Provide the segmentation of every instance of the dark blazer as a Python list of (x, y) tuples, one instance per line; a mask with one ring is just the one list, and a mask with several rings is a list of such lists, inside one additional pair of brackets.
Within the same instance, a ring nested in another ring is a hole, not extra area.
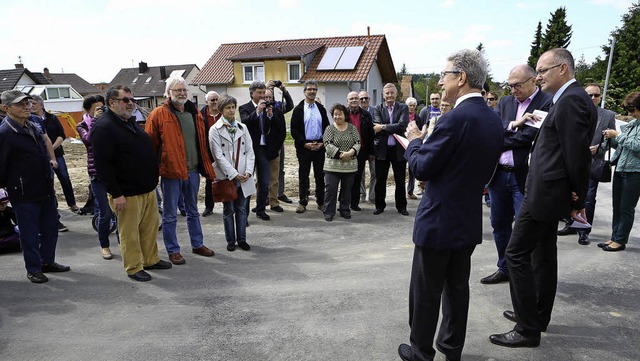
[(427, 181), (425, 193), (416, 212), (413, 235), (413, 240), (416, 246), (439, 250), (455, 250), (474, 246), (482, 242), (482, 189), (491, 176), (500, 155), (503, 138), (501, 121), (497, 114), (485, 104), (484, 100), (479, 96), (466, 99), (440, 118), (433, 131), (424, 144), (419, 138), (410, 142), (405, 153), (409, 167), (416, 179)]
[(592, 159), (603, 159), (607, 150), (610, 148), (610, 143), (604, 140), (603, 139), (603, 131), (607, 129), (616, 129), (615, 114), (613, 111), (607, 110), (597, 106), (597, 115), (598, 119), (595, 131), (590, 145), (593, 146), (602, 143), (596, 154), (592, 155)]
[[(502, 98), (495, 110), (502, 119), (504, 138), (502, 151), (512, 150), (514, 161), (514, 168), (517, 184), (521, 193), (524, 194), (527, 174), (529, 169), (528, 164), (528, 158), (531, 151), (532, 144), (538, 132), (538, 128), (526, 125), (515, 132), (507, 130), (510, 122), (515, 120), (518, 108), (518, 103), (516, 99), (513, 95), (509, 95)], [(525, 111), (525, 113), (531, 113), (535, 110), (549, 111), (552, 101), (552, 95), (538, 91)], [(492, 186), (490, 181), (489, 186)]]
[[(524, 203), (528, 203), (531, 216), (537, 221), (548, 222), (555, 221), (570, 213), (571, 209), (578, 210), (584, 208), (588, 185), (591, 159), (589, 147), (597, 121), (597, 111), (590, 98), (579, 83), (575, 82), (566, 88), (557, 101), (551, 108), (539, 131), (538, 136), (534, 143), (530, 161), (530, 170), (527, 177)], [(570, 192), (575, 192), (578, 197), (578, 201), (572, 201)]]
[[(283, 113), (280, 108), (274, 106), (272, 118), (268, 118), (264, 110), (262, 116), (264, 119), (265, 147), (268, 160), (272, 160), (279, 156), (280, 149), (286, 137), (286, 125)], [(260, 116), (258, 116), (253, 105), (252, 100), (240, 107), (240, 112), (241, 120), (246, 126), (252, 139), (254, 152), (260, 151), (260, 141), (262, 133), (260, 125)]]
[[(295, 147), (298, 152), (304, 149), (304, 144), (308, 142), (314, 140), (307, 140), (306, 138), (304, 120), (304, 99), (293, 109), (291, 120), (291, 134), (294, 140)], [(321, 104), (317, 102), (314, 102), (320, 112), (322, 119), (322, 129), (323, 135), (327, 126), (329, 126), (329, 121), (325, 107)]]
[[(387, 146), (388, 137), (396, 134), (404, 136), (409, 122), (409, 113), (408, 106), (402, 103), (396, 101), (394, 102), (393, 119), (393, 125), (391, 123), (385, 102), (376, 106), (373, 116), (373, 124), (391, 124), (386, 130), (383, 130), (374, 135), (374, 156), (381, 161), (386, 159), (388, 144)], [(404, 152), (404, 148), (396, 142), (395, 146), (397, 155), (397, 159), (402, 159)]]
[(373, 127), (373, 122), (372, 115), (366, 110), (360, 107), (359, 111), (360, 117), (360, 124), (361, 146), (360, 150), (357, 155), (359, 159), (367, 159), (373, 152), (373, 142), (375, 134)]

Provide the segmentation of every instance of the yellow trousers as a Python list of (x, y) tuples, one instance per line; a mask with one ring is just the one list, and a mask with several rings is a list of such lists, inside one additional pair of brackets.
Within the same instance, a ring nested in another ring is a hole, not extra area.
[(278, 194), (279, 182), (280, 160), (279, 156), (274, 159), (270, 161), (270, 169), (269, 192), (269, 204), (272, 208), (279, 205), (279, 201), (277, 197)]

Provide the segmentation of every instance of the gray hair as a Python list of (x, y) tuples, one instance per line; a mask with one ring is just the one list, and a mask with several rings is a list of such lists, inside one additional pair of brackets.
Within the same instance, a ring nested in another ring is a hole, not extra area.
[(416, 98), (412, 97), (408, 97), (405, 102), (406, 105), (417, 105), (417, 101)]
[(315, 80), (307, 80), (306, 82), (305, 80), (303, 91), (306, 91), (308, 87), (308, 86), (312, 85), (316, 87), (317, 89), (318, 85), (318, 82)]
[(255, 90), (258, 89), (266, 89), (266, 84), (262, 81), (253, 81), (249, 87), (250, 96), (252, 96)]
[(569, 72), (572, 76), (575, 72), (575, 64), (574, 59), (571, 53), (567, 50), (563, 48), (555, 48), (547, 51), (553, 55), (554, 62), (558, 64), (563, 63), (567, 65), (569, 69)]
[(166, 80), (166, 84), (164, 96), (167, 98), (171, 97), (170, 96), (170, 89), (171, 89), (177, 84), (184, 83), (186, 88), (186, 82), (184, 78), (180, 76), (173, 76), (175, 77), (171, 77)]
[(483, 89), (483, 84), (485, 83), (488, 71), (488, 62), (480, 51), (476, 49), (464, 49), (454, 53), (446, 59), (453, 64), (453, 70), (464, 72), (467, 76), (467, 81), (470, 87), (474, 89)]
[(124, 85), (119, 84), (114, 86), (113, 86), (108, 89), (105, 94), (105, 103), (108, 107), (110, 103), (110, 100), (115, 100), (118, 98), (119, 94), (119, 90), (123, 90), (126, 93), (132, 93), (131, 89)]
[(219, 111), (221, 111), (227, 106), (231, 104), (235, 105), (237, 107), (237, 99), (227, 93), (223, 93), (219, 95), (218, 106)]
[(220, 95), (216, 92), (214, 91), (210, 91), (206, 94), (205, 99), (207, 101), (209, 101), (211, 97), (215, 96), (213, 95), (218, 95), (218, 96)]
[(32, 99), (37, 102), (41, 105), (43, 109), (45, 108), (44, 101), (42, 97), (38, 95), (31, 95)]

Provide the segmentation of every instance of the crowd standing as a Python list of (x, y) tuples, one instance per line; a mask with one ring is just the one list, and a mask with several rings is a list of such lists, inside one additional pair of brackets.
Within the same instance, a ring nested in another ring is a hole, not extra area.
[[(151, 280), (150, 270), (162, 270), (185, 264), (176, 232), (178, 210), (185, 215), (191, 252), (209, 258), (216, 253), (206, 245), (197, 204), (201, 175), (205, 182), (203, 218), (212, 215), (216, 200), (213, 192), (224, 180), (232, 184), (235, 199), (223, 201), (222, 219), (228, 251), (250, 250), (247, 233), (251, 196), (255, 194), (255, 217), (268, 222), (272, 217), (266, 211), (285, 212), (279, 202), (293, 203), (284, 192), (284, 142), (287, 134), (285, 114), (292, 110), (291, 128), (298, 164), (298, 213), (305, 213), (313, 192), (318, 209), (329, 223), (337, 213), (347, 220), (367, 200), (375, 205), (374, 216), (384, 213), (389, 168), (394, 169), (394, 206), (401, 215), (408, 216), (407, 200), (422, 195), (416, 214), (409, 305), (410, 344), (401, 344), (397, 351), (403, 360), (432, 360), (437, 349), (451, 360), (460, 359), (465, 342), (469, 295), (470, 257), (482, 238), (482, 192), (486, 185), (491, 209), (491, 224), (498, 257), (497, 270), (479, 281), (484, 284), (508, 283), (513, 307), (502, 315), (516, 324), (511, 331), (490, 335), (489, 342), (506, 347), (536, 347), (550, 323), (557, 283), (557, 236), (577, 233), (579, 245), (589, 244), (599, 182), (605, 181), (589, 171), (592, 164), (601, 163), (614, 148), (612, 237), (597, 245), (605, 252), (623, 251), (627, 246), (640, 193), (640, 92), (629, 93), (622, 106), (634, 119), (616, 131), (615, 114), (598, 106), (602, 95), (600, 85), (576, 83), (574, 57), (565, 49), (551, 49), (540, 56), (535, 69), (525, 64), (514, 66), (506, 83), (511, 94), (501, 98), (486, 85), (487, 61), (479, 50), (463, 50), (450, 55), (438, 81), (443, 93), (430, 93), (429, 104), (418, 113), (416, 98), (408, 97), (403, 105), (394, 84), (384, 84), (381, 103), (373, 107), (367, 91), (348, 92), (345, 104), (333, 104), (328, 110), (317, 100), (318, 82), (305, 80), (302, 100), (296, 105), (282, 81), (254, 82), (249, 87), (250, 101), (240, 107), (230, 94), (206, 93), (206, 105), (200, 109), (190, 100), (186, 80), (173, 76), (166, 80), (165, 103), (149, 112), (136, 104), (132, 90), (120, 84), (109, 88), (105, 95), (88, 96), (82, 104), (86, 114), (76, 128), (87, 150), (87, 169), (96, 211), (98, 239), (103, 259), (113, 259), (109, 238), (114, 221), (125, 271), (130, 279), (142, 282)], [(67, 230), (61, 222), (53, 183), (54, 173), (59, 179), (67, 205), (74, 212), (79, 212), (61, 145), (66, 137), (58, 118), (45, 110), (43, 99), (12, 89), (1, 94), (3, 117), (0, 127), (0, 252), (22, 250), (28, 279), (36, 284), (49, 281), (45, 273), (66, 272), (71, 268), (56, 262), (57, 232)], [(156, 234), (161, 230), (170, 263), (159, 258)], [(280, 102), (274, 98), (276, 88), (283, 94)], [(559, 219), (565, 220), (564, 228), (557, 230)], [(369, 161), (368, 193), (365, 168)], [(311, 187), (310, 177), (312, 166), (315, 188)], [(404, 191), (407, 168), (410, 182)], [(440, 332), (436, 334), (441, 312)]]

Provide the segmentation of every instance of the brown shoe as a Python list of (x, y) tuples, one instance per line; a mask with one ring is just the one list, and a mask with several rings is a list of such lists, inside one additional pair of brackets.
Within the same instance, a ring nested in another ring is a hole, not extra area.
[(299, 204), (296, 210), (296, 213), (304, 213), (306, 210), (306, 206), (301, 204)]
[(175, 253), (173, 254), (169, 254), (169, 260), (175, 265), (181, 265), (186, 263), (186, 260), (182, 257), (180, 253)]
[(215, 255), (215, 252), (212, 250), (203, 245), (197, 248), (192, 249), (192, 252), (195, 254), (202, 255), (200, 256), (210, 257)]

